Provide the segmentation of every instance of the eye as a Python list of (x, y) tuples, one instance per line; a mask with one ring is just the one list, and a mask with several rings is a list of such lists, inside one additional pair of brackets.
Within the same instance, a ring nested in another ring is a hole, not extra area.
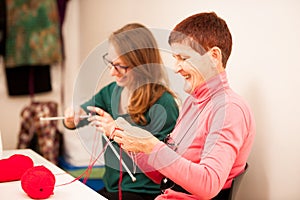
[(183, 61), (185, 61), (189, 58), (187, 57), (181, 57), (182, 62)]
[(179, 61), (185, 61), (190, 58), (188, 56), (180, 55), (173, 55), (174, 58)]
[(187, 60), (189, 58), (187, 56), (177, 55), (173, 55), (173, 56), (176, 60), (183, 61)]
[(185, 56), (178, 56), (178, 58), (176, 58), (180, 61), (184, 61), (183, 62), (189, 59), (189, 57)]

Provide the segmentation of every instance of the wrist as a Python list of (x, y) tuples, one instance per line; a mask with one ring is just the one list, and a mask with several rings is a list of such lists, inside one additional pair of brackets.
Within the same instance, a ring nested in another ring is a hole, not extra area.
[(151, 138), (145, 140), (144, 147), (145, 150), (144, 153), (149, 154), (152, 152), (155, 147), (160, 141), (155, 137), (151, 137)]
[(118, 127), (114, 126), (113, 125), (111, 132), (110, 130), (109, 139), (113, 140), (115, 132), (118, 130), (120, 130), (121, 132), (122, 129)]

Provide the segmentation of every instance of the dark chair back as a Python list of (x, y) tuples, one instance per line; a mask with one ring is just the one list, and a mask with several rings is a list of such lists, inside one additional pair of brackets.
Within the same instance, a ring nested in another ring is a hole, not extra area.
[(247, 171), (249, 167), (249, 165), (250, 164), (246, 163), (245, 170), (233, 179), (230, 191), (228, 200), (235, 200), (236, 196), (237, 193), (243, 177)]

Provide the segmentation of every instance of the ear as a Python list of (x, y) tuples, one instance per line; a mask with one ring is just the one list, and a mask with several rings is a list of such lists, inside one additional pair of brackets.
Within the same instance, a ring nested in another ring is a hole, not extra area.
[(222, 61), (222, 52), (220, 48), (215, 46), (213, 47), (209, 50), (211, 58), (214, 64), (214, 68), (215, 67), (219, 69), (222, 69), (223, 68)]
[(220, 48), (215, 46), (211, 48), (210, 51), (211, 58), (212, 58), (216, 66), (220, 65), (221, 63), (222, 65), (222, 53)]

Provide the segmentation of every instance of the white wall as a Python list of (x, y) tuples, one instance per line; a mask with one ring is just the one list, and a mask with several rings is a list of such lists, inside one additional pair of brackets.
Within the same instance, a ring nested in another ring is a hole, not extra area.
[[(300, 132), (298, 128), (299, 122), (300, 107), (296, 105), (300, 102), (299, 84), (300, 62), (299, 58), (300, 46), (300, 23), (299, 19), (300, 2), (296, 0), (276, 1), (267, 0), (239, 1), (229, 0), (225, 1), (209, 0), (204, 1), (186, 0), (155, 0), (147, 1), (133, 0), (121, 1), (87, 0), (83, 1), (71, 0), (69, 4), (65, 28), (67, 47), (67, 63), (68, 77), (66, 85), (68, 98), (66, 102), (71, 102), (72, 92), (72, 85), (76, 77), (80, 64), (94, 47), (104, 41), (110, 32), (130, 22), (140, 22), (151, 28), (171, 29), (183, 19), (192, 14), (204, 11), (214, 11), (226, 20), (233, 36), (233, 50), (227, 68), (231, 86), (247, 100), (253, 109), (257, 123), (257, 137), (249, 160), (250, 168), (244, 179), (240, 189), (239, 199), (248, 200), (278, 200), (285, 199), (290, 200), (299, 199), (300, 193), (299, 187), (300, 183), (300, 175), (298, 174), (300, 163), (298, 159)], [(0, 114), (0, 129), (2, 133), (4, 149), (14, 148), (16, 144), (20, 109), (28, 102), (28, 98), (12, 98), (7, 96), (3, 74), (0, 74), (0, 106), (3, 110)], [(43, 98), (57, 98), (59, 94), (54, 92), (49, 96), (43, 95)]]

